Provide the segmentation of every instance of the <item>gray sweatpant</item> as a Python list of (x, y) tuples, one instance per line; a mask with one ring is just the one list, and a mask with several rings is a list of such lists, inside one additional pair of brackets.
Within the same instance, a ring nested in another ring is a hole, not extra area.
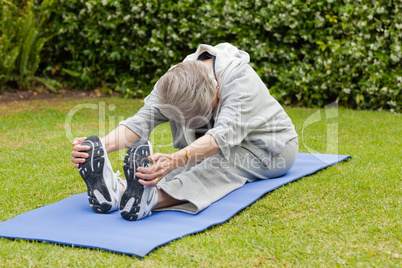
[(241, 187), (247, 182), (251, 182), (260, 179), (268, 179), (277, 177), (285, 174), (292, 166), (296, 159), (298, 151), (298, 141), (295, 137), (287, 143), (281, 154), (275, 155), (260, 148), (244, 143), (231, 149), (230, 158), (227, 160), (220, 154), (209, 157), (200, 162), (189, 165), (175, 170), (166, 176), (158, 183), (158, 187), (177, 200), (188, 201), (187, 203), (157, 210), (175, 210), (195, 214), (204, 209), (214, 202), (220, 199), (229, 193)]

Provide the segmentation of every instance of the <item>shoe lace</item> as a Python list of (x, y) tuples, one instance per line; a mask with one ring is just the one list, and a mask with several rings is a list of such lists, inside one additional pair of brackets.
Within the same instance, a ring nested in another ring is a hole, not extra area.
[(124, 181), (121, 177), (120, 179), (121, 172), (119, 170), (115, 173), (116, 179), (117, 177), (117, 182), (123, 185), (125, 189), (127, 187), (125, 181), (125, 179)]

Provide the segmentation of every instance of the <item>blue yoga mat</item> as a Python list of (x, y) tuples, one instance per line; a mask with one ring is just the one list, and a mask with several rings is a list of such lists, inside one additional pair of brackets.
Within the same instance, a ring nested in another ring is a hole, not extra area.
[(124, 254), (143, 257), (159, 246), (187, 235), (202, 231), (212, 226), (225, 222), (237, 213), (254, 202), (266, 193), (288, 183), (315, 172), (326, 167), (349, 158), (350, 156), (299, 153), (296, 163), (286, 175), (278, 178), (248, 183), (243, 187), (229, 194), (198, 214), (194, 215), (173, 211), (155, 212), (151, 216), (136, 222), (127, 221), (120, 217), (119, 211), (109, 214), (95, 214), (89, 206), (86, 193), (78, 194), (55, 203), (20, 215), (0, 223), (0, 237), (41, 241), (45, 241), (65, 245), (72, 245), (80, 247), (101, 249)]

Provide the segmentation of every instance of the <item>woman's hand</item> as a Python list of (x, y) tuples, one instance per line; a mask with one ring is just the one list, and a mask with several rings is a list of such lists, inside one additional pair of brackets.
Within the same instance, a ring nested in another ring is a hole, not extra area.
[(90, 147), (88, 146), (83, 146), (81, 145), (82, 143), (86, 138), (87, 137), (83, 137), (79, 138), (75, 138), (72, 143), (72, 144), (74, 147), (72, 153), (71, 152), (72, 158), (71, 160), (74, 164), (74, 168), (79, 168), (79, 164), (82, 163), (84, 163), (87, 157), (88, 159), (89, 155), (89, 154), (83, 152), (90, 150)]
[(210, 134), (206, 134), (185, 148), (172, 154), (165, 154), (157, 153), (149, 157), (150, 162), (156, 162), (149, 167), (141, 167), (137, 168), (136, 176), (140, 177), (139, 182), (145, 187), (155, 187), (160, 180), (175, 169), (189, 164), (197, 162), (220, 152), (218, 145), (214, 137)]
[(150, 167), (138, 167), (136, 174), (140, 179), (139, 181), (145, 188), (154, 187), (157, 185), (158, 181), (175, 169), (177, 166), (177, 159), (174, 154), (167, 154), (157, 153), (149, 157), (149, 161), (154, 162)]

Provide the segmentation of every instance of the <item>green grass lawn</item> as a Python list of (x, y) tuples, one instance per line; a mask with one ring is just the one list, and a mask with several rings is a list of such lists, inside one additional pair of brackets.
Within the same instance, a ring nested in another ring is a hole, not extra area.
[[(282, 187), (269, 193), (225, 223), (172, 242), (155, 250), (144, 259), (95, 250), (19, 240), (0, 239), (0, 266), (102, 266), (143, 266), (147, 267), (164, 266), (177, 267), (186, 266), (203, 267), (314, 266), (400, 267), (402, 262), (402, 171), (402, 117), (386, 112), (354, 111), (341, 108), (337, 110), (291, 108), (287, 106), (286, 110), (292, 119), (300, 136), (300, 152), (309, 152), (351, 154), (353, 158)], [(126, 100), (118, 98), (38, 101), (0, 104), (0, 221), (4, 221), (20, 214), (55, 202), (72, 195), (86, 191), (86, 186), (70, 161), (72, 148), (70, 137), (101, 135), (115, 127), (120, 120), (134, 114), (142, 105), (139, 100)], [(154, 151), (173, 152), (169, 127), (165, 124), (155, 130), (149, 139), (155, 144)], [(111, 155), (112, 166), (121, 172), (124, 152), (116, 152)]]

